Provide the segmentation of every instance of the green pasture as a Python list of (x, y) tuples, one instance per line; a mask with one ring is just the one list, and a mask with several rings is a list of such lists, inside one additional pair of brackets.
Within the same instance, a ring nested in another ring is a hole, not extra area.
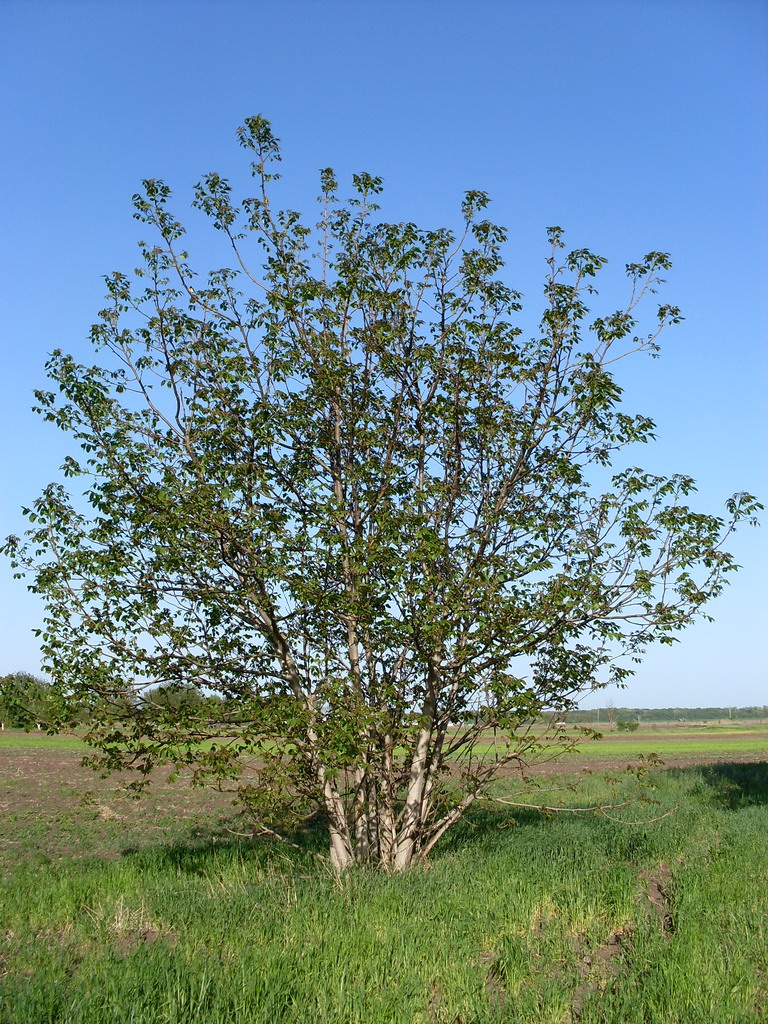
[(0, 734), (0, 754), (3, 750), (12, 749), (82, 750), (86, 751), (87, 747), (77, 736), (69, 735), (49, 735), (42, 731), (35, 730), (27, 732), (16, 730), (3, 730)]
[[(614, 805), (603, 813), (558, 815), (487, 803), (450, 834), (429, 865), (399, 878), (361, 869), (339, 879), (314, 857), (322, 838), (311, 832), (297, 838), (304, 852), (268, 843), (239, 840), (211, 828), (205, 835), (180, 819), (174, 834), (126, 848), (118, 858), (19, 856), (24, 829), (35, 827), (31, 818), (18, 822), (15, 844), (0, 845), (0, 865), (7, 881), (0, 896), (0, 1020), (5, 1024), (304, 1024), (569, 1024), (730, 1024), (763, 1020), (768, 1006), (768, 843), (768, 764), (725, 765), (655, 772), (644, 789), (625, 775), (592, 776), (576, 793), (547, 778), (530, 798), (561, 806)], [(76, 826), (75, 801), (46, 824), (51, 831)], [(497, 795), (519, 800), (520, 794), (501, 786)], [(105, 822), (115, 840), (121, 823)]]
[(665, 756), (678, 757), (701, 755), (721, 756), (763, 754), (768, 758), (768, 730), (762, 736), (720, 737), (716, 734), (708, 737), (683, 735), (667, 736), (655, 736), (651, 734), (635, 734), (617, 739), (612, 737), (579, 745), (578, 757), (630, 757), (653, 752), (659, 755), (663, 760)]
[[(673, 728), (663, 731), (649, 727), (640, 727), (636, 732), (626, 733), (606, 730), (600, 739), (580, 739), (577, 746), (564, 755), (566, 762), (595, 760), (636, 758), (654, 753), (662, 759), (669, 758), (708, 756), (719, 759), (731, 756), (768, 755), (768, 726), (760, 725), (736, 730), (725, 730), (717, 727)], [(500, 736), (496, 741), (483, 740), (478, 743), (472, 755), (483, 756), (505, 749)], [(558, 745), (545, 740), (547, 750), (546, 757), (557, 756)], [(570, 726), (565, 733), (571, 738), (577, 730)]]

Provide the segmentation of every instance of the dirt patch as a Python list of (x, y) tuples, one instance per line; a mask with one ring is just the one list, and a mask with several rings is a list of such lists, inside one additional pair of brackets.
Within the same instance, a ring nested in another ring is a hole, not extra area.
[(118, 936), (114, 944), (116, 951), (123, 956), (129, 955), (141, 948), (151, 946), (159, 942), (170, 950), (176, 946), (178, 939), (174, 932), (147, 928), (148, 929), (127, 932)]
[(641, 877), (643, 887), (638, 897), (641, 902), (651, 913), (656, 920), (662, 935), (668, 939), (674, 932), (673, 902), (671, 890), (672, 874), (670, 866), (662, 861), (654, 871), (645, 872)]
[(429, 1020), (435, 1024), (440, 1021), (440, 1013), (441, 991), (439, 984), (435, 984), (432, 989), (428, 1008)]
[[(633, 921), (626, 926), (616, 930), (598, 948), (585, 952), (580, 950), (584, 940), (577, 940), (577, 966), (581, 981), (573, 993), (571, 1003), (571, 1018), (574, 1023), (581, 1020), (583, 1009), (589, 998), (598, 991), (602, 992), (610, 982), (619, 977), (623, 963), (632, 951), (634, 933), (637, 926)], [(653, 869), (642, 873), (640, 877), (641, 887), (637, 899), (656, 922), (662, 935), (667, 939), (674, 933), (674, 924), (672, 894), (672, 872), (667, 862), (662, 862)]]
[(485, 970), (485, 990), (489, 1005), (495, 1009), (502, 1009), (506, 1002), (506, 994), (498, 968), (496, 955), (492, 953), (483, 953), (480, 958)]
[[(631, 951), (634, 925), (630, 924), (626, 928), (615, 930), (604, 943), (591, 951), (578, 953), (577, 965), (581, 981), (573, 993), (571, 1001), (571, 1013), (573, 1022), (579, 1021), (585, 1004), (591, 995), (598, 991), (603, 991), (608, 983), (620, 973), (623, 959)], [(581, 939), (577, 944), (577, 949), (581, 944)]]

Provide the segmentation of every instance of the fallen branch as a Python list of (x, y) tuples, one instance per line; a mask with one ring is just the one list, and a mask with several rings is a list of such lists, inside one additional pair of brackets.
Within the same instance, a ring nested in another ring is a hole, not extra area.
[(573, 808), (531, 804), (522, 802), (515, 802), (496, 797), (487, 797), (485, 798), (501, 804), (518, 808), (529, 809), (544, 812), (569, 813), (592, 813), (606, 809), (616, 809), (627, 806), (634, 801), (627, 800), (617, 804), (597, 805), (586, 807)]
[(680, 808), (676, 805), (660, 815), (655, 817), (633, 821), (626, 821), (607, 812), (628, 806), (635, 801), (628, 800), (615, 804), (598, 805), (577, 808), (540, 805), (511, 801), (496, 797), (486, 797), (485, 799), (511, 807), (534, 810), (544, 813), (563, 813), (582, 814), (591, 813), (600, 814), (612, 821), (630, 826), (650, 824), (661, 820), (669, 816)]
[(262, 825), (260, 825), (248, 833), (244, 833), (225, 827), (225, 831), (234, 836), (242, 838), (253, 838), (264, 835), (271, 837), (288, 846), (302, 853), (309, 853), (315, 858), (325, 864), (326, 859), (323, 855), (305, 848), (281, 835), (274, 830)]

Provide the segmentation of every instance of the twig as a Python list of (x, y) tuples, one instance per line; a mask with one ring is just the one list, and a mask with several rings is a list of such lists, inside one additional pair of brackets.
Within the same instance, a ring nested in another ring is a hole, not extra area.
[(600, 808), (601, 813), (607, 818), (618, 823), (630, 826), (640, 825), (644, 825), (657, 822), (671, 815), (680, 808), (676, 805), (657, 817), (635, 821), (626, 821), (617, 817), (608, 814)]

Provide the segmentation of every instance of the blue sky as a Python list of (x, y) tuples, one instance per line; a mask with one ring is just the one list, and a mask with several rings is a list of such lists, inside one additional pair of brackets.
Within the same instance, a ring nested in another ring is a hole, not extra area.
[[(538, 0), (534, 2), (412, 0), (155, 3), (4, 2), (0, 11), (3, 244), (0, 253), (0, 344), (3, 356), (0, 473), (0, 536), (23, 531), (21, 511), (56, 474), (69, 443), (31, 413), (32, 390), (44, 384), (45, 355), (57, 346), (88, 359), (87, 334), (103, 298), (102, 274), (134, 267), (141, 229), (131, 217), (130, 197), (143, 177), (164, 177), (175, 189), (181, 220), (187, 220), (192, 186), (206, 170), (238, 173), (244, 166), (233, 133), (246, 115), (264, 113), (283, 141), (285, 205), (310, 211), (320, 167), (333, 165), (342, 178), (362, 169), (384, 176), (383, 216), (429, 226), (456, 225), (461, 194), (468, 188), (488, 190), (493, 199), (490, 215), (509, 229), (507, 279), (524, 292), (529, 317), (540, 313), (547, 224), (562, 224), (573, 247), (592, 247), (618, 268), (652, 250), (669, 251), (675, 261), (662, 297), (681, 306), (687, 320), (664, 338), (661, 359), (636, 361), (622, 378), (629, 408), (656, 419), (660, 440), (641, 454), (645, 469), (689, 473), (699, 481), (701, 510), (719, 512), (729, 494), (742, 488), (768, 498), (766, 451), (766, 283), (768, 279), (768, 8), (758, 0)], [(743, 568), (711, 610), (717, 621), (688, 629), (679, 645), (651, 653), (626, 690), (606, 693), (619, 706), (766, 704), (768, 545), (764, 528), (739, 532), (731, 546)], [(33, 628), (40, 623), (41, 607), (0, 562), (0, 672), (40, 668)], [(618, 277), (608, 277), (603, 298), (608, 309), (619, 304)], [(195, 236), (196, 263), (206, 268), (206, 235)]]

